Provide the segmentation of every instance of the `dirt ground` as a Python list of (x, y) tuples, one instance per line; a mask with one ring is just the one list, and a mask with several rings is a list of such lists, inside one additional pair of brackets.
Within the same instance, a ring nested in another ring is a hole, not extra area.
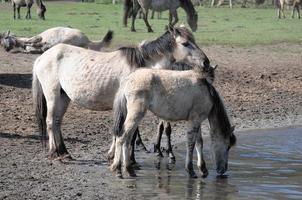
[[(65, 116), (62, 128), (68, 150), (76, 160), (68, 163), (62, 163), (58, 161), (53, 162), (46, 160), (47, 152), (41, 146), (36, 124), (34, 122), (31, 94), (31, 72), (33, 63), (37, 55), (15, 54), (9, 54), (0, 48), (0, 199), (110, 199), (114, 198), (123, 199), (131, 199), (131, 185), (125, 185), (114, 177), (108, 169), (106, 163), (106, 153), (109, 147), (111, 138), (112, 113), (91, 111), (80, 108), (75, 105), (70, 106)], [(231, 118), (236, 127), (237, 131), (252, 129), (275, 128), (302, 124), (302, 44), (286, 44), (269, 45), (271, 46), (256, 46), (251, 48), (214, 46), (203, 48), (212, 62), (219, 65), (216, 75), (215, 85), (224, 99)], [(140, 126), (144, 142), (151, 145), (154, 140), (158, 119), (149, 113)], [(177, 148), (177, 142), (183, 141), (185, 134), (184, 123), (173, 124), (173, 133), (172, 140)], [(204, 134), (208, 134), (207, 125), (205, 125)]]

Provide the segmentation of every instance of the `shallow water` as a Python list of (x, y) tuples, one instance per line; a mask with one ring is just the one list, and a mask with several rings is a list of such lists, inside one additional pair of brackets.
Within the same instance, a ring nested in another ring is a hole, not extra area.
[(184, 169), (185, 153), (185, 144), (179, 144), (175, 150), (176, 156), (176, 165), (169, 164), (167, 158), (164, 158), (159, 160), (151, 154), (141, 153), (137, 153), (138, 160), (141, 164), (143, 170), (137, 171), (138, 178), (132, 179), (125, 179), (121, 180), (122, 184), (132, 190), (132, 195), (138, 198), (155, 199), (258, 199), (302, 199), (302, 128), (287, 128), (289, 129), (269, 130), (263, 130), (248, 132), (237, 134), (237, 146), (231, 149), (229, 160), (229, 169), (225, 177), (216, 177), (216, 173), (211, 161), (209, 149), (209, 140), (205, 139), (204, 153), (206, 158), (206, 162), (210, 173), (207, 178), (189, 179)]

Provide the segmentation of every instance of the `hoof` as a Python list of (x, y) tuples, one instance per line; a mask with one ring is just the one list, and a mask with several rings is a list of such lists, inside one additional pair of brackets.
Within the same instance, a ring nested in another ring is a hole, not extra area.
[(148, 29), (148, 31), (149, 33), (154, 32), (152, 29)]
[(206, 171), (203, 171), (202, 174), (202, 178), (206, 178), (209, 174), (208, 170), (206, 168)]
[(136, 30), (135, 29), (131, 29), (131, 32), (136, 32)]
[(198, 177), (194, 171), (195, 170), (187, 170), (189, 177), (190, 178), (198, 178)]
[(137, 176), (134, 169), (130, 166), (128, 167), (126, 167), (125, 171), (129, 177), (137, 177)]
[(134, 163), (132, 163), (131, 166), (134, 170), (141, 170), (141, 165), (136, 162)]

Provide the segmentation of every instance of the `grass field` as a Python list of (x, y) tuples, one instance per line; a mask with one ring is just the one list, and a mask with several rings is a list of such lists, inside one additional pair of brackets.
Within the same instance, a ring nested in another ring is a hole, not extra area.
[[(136, 24), (137, 32), (132, 34), (129, 27), (125, 28), (122, 25), (122, 14), (123, 10), (121, 4), (114, 5), (108, 4), (86, 3), (64, 2), (46, 2), (47, 7), (46, 20), (44, 21), (38, 20), (34, 6), (32, 10), (32, 20), (24, 20), (26, 9), (22, 7), (21, 14), (22, 20), (13, 20), (13, 13), (11, 3), (0, 3), (0, 32), (10, 29), (15, 35), (22, 36), (30, 36), (38, 33), (55, 26), (69, 26), (80, 29), (84, 32), (92, 39), (99, 39), (105, 34), (108, 29), (112, 29), (115, 33), (114, 46), (118, 46), (121, 44), (134, 44), (142, 40), (154, 38), (163, 33), (165, 25), (167, 24), (167, 13), (163, 13), (163, 19), (159, 19), (149, 20), (155, 33), (147, 33), (144, 23), (139, 19)], [(282, 42), (302, 42), (302, 20), (295, 19), (291, 19), (289, 9), (286, 13), (288, 18), (280, 20), (277, 19), (274, 7), (266, 8), (249, 8), (243, 9), (238, 7), (231, 10), (227, 7), (219, 8), (211, 8), (205, 6), (197, 8), (199, 16), (198, 29), (195, 36), (199, 44), (206, 45), (221, 45), (250, 46), (258, 44), (270, 44)], [(185, 23), (185, 13), (179, 8), (179, 13), (180, 23)]]

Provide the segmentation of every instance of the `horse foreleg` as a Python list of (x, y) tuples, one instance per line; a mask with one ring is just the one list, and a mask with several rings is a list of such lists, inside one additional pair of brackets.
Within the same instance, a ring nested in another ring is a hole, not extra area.
[(131, 0), (124, 0), (124, 9), (123, 7), (124, 11), (123, 18), (123, 23), (124, 27), (127, 27), (127, 22), (131, 9), (133, 9), (132, 3)]
[(14, 16), (13, 16), (15, 20), (16, 18), (16, 5), (17, 4), (13, 3), (13, 8)]
[(232, 10), (232, 0), (229, 0), (229, 5)]
[(143, 19), (145, 23), (146, 27), (147, 25), (148, 32), (153, 32), (153, 31), (148, 21), (148, 10), (144, 10), (143, 13)]
[(107, 157), (108, 165), (111, 165), (113, 161), (115, 152), (115, 148), (116, 138), (117, 137), (113, 136), (112, 141), (112, 143), (109, 150), (107, 154)]
[(165, 128), (165, 133), (167, 137), (167, 153), (170, 159), (171, 163), (174, 163), (176, 160), (175, 156), (172, 149), (171, 140), (171, 133), (172, 131), (170, 122), (167, 122)]
[(208, 171), (206, 167), (206, 164), (204, 160), (203, 153), (203, 142), (201, 132), (199, 127), (199, 130), (196, 137), (196, 146), (195, 148), (197, 152), (198, 161), (197, 162), (197, 166), (202, 174), (202, 178), (203, 176), (204, 178), (208, 176)]
[(135, 145), (137, 146), (141, 146), (141, 147), (144, 151), (148, 152), (148, 151), (142, 140), (139, 130), (138, 128), (136, 131), (136, 136)]
[(187, 133), (187, 147), (186, 160), (185, 169), (186, 169), (188, 173), (191, 178), (197, 178), (197, 176), (195, 172), (194, 173), (193, 164), (193, 151), (195, 146), (196, 138), (197, 135), (199, 131), (200, 125), (196, 124), (191, 124)]

